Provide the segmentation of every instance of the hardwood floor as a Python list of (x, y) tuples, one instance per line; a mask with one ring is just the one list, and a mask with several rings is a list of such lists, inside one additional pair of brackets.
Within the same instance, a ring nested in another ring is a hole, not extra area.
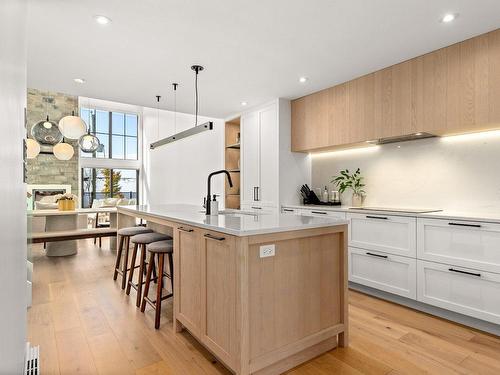
[[(41, 374), (230, 374), (187, 333), (175, 334), (172, 329), (172, 301), (163, 302), (161, 330), (154, 330), (154, 312), (149, 306), (144, 315), (135, 306), (135, 293), (128, 296), (120, 289), (119, 281), (113, 282), (112, 275), (115, 253), (105, 249), (108, 245), (108, 239), (104, 239), (102, 250), (92, 244), (91, 240), (82, 240), (79, 255), (63, 258), (46, 258), (41, 245), (33, 245), (34, 274), (33, 279), (33, 304), (28, 313), (28, 336), (33, 345), (41, 345)], [(500, 375), (500, 338), (490, 335), (356, 292), (350, 292), (350, 347), (334, 350), (288, 372), (294, 375), (319, 374), (463, 374)]]

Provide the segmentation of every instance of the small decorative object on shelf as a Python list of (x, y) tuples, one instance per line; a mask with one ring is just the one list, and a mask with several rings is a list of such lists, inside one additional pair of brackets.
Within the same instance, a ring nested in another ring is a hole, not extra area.
[(340, 193), (344, 193), (346, 189), (351, 189), (353, 193), (352, 196), (352, 207), (358, 207), (362, 206), (364, 198), (366, 193), (364, 189), (363, 177), (361, 175), (360, 168), (359, 168), (351, 175), (348, 169), (342, 170), (340, 171), (340, 175), (333, 177), (331, 183), (338, 187)]
[(70, 193), (67, 193), (63, 194), (59, 194), (55, 196), (55, 199), (58, 205), (58, 210), (61, 211), (71, 211), (75, 210), (77, 197), (76, 195)]

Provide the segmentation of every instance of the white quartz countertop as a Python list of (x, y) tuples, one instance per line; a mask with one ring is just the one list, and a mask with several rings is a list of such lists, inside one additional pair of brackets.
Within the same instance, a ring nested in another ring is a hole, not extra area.
[(381, 210), (363, 210), (347, 206), (310, 205), (283, 205), (282, 207), (302, 209), (322, 211), (329, 211), (344, 212), (366, 214), (372, 214), (401, 216), (436, 219), (453, 220), (476, 221), (496, 223), (500, 223), (500, 210), (467, 210), (469, 211), (449, 210), (445, 209), (440, 211), (424, 213), (419, 213), (399, 211)]
[(226, 210), (232, 214), (220, 214), (216, 216), (206, 216), (202, 207), (193, 205), (181, 204), (170, 204), (168, 205), (153, 205), (121, 206), (117, 207), (118, 213), (135, 214), (146, 214), (157, 218), (174, 221), (183, 224), (190, 225), (237, 236), (246, 236), (290, 231), (317, 228), (328, 227), (347, 224), (346, 220), (334, 218), (323, 218), (275, 213), (240, 213), (245, 211), (231, 210)]
[(38, 217), (57, 216), (78, 215), (100, 213), (116, 213), (116, 207), (104, 207), (102, 208), (79, 208), (74, 210), (64, 211), (60, 211), (57, 209), (27, 210), (27, 214), (29, 216)]

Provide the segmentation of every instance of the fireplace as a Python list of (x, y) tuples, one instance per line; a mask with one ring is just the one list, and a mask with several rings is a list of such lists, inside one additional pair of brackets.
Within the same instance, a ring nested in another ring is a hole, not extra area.
[(53, 196), (58, 194), (71, 193), (71, 185), (64, 185), (48, 184), (46, 185), (27, 185), (27, 189), (28, 203), (27, 202), (28, 209), (33, 210), (35, 209), (35, 202), (41, 201), (44, 197), (48, 197)]

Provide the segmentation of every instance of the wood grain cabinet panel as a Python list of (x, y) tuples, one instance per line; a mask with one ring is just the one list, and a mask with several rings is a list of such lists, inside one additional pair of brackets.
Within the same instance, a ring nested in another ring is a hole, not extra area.
[(375, 109), (374, 104), (375, 74), (370, 74), (351, 81), (347, 82), (348, 102), (348, 106), (347, 121), (345, 125), (348, 129), (348, 143), (355, 143), (373, 139), (376, 137), (374, 125), (374, 117)]
[(239, 352), (239, 344), (236, 330), (237, 290), (237, 277), (236, 273), (237, 265), (235, 246), (235, 237), (215, 232), (204, 232), (201, 238), (202, 244), (202, 313), (203, 319), (201, 341), (209, 348), (219, 355), (221, 359), (231, 367), (236, 365), (234, 360)]
[(175, 305), (178, 310), (177, 315), (179, 319), (193, 334), (198, 335), (201, 329), (201, 264), (199, 230), (185, 226), (181, 226), (175, 232), (176, 238), (174, 238), (174, 243), (176, 247), (174, 250), (177, 254), (176, 271), (178, 275), (177, 296), (179, 302)]
[(292, 101), (292, 150), (297, 151), (312, 151), (359, 143), (380, 138), (406, 135), (423, 131), (438, 135), (456, 134), (500, 128), (500, 33), (499, 29), (381, 70), (314, 94)]

